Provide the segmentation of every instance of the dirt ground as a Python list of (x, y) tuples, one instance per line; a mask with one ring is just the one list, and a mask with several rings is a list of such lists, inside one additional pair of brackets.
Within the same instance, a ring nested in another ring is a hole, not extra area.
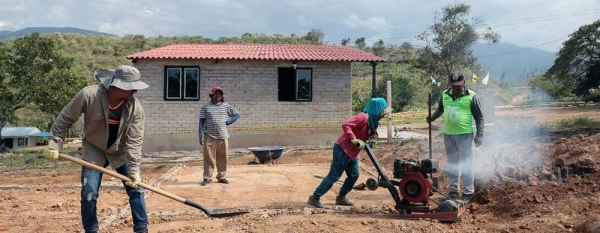
[[(463, 215), (455, 223), (445, 223), (430, 219), (400, 220), (390, 193), (384, 187), (376, 190), (354, 190), (347, 196), (357, 204), (353, 207), (334, 206), (335, 198), (341, 185), (337, 183), (321, 200), (330, 208), (316, 209), (307, 207), (306, 200), (321, 180), (314, 176), (326, 176), (331, 158), (331, 145), (286, 148), (282, 157), (274, 164), (247, 165), (254, 159), (250, 152), (241, 150), (233, 153), (227, 173), (230, 184), (212, 183), (206, 186), (199, 186), (202, 179), (202, 165), (197, 152), (165, 152), (159, 156), (149, 156), (143, 160), (143, 177), (145, 182), (210, 208), (239, 208), (250, 210), (249, 214), (224, 219), (209, 218), (200, 211), (156, 193), (148, 192), (146, 197), (150, 221), (150, 232), (421, 232), (587, 232), (580, 226), (586, 219), (598, 217), (600, 213), (600, 179), (597, 165), (600, 161), (600, 135), (593, 131), (559, 138), (531, 126), (541, 122), (546, 124), (574, 116), (587, 116), (599, 119), (598, 107), (581, 107), (577, 108), (516, 109), (497, 112), (498, 123), (488, 126), (483, 147), (474, 149), (476, 174), (476, 196)], [(82, 232), (79, 211), (79, 169), (31, 169), (4, 172), (0, 176), (0, 232)], [(132, 223), (126, 195), (118, 180), (105, 175), (98, 203), (98, 215), (102, 232), (131, 232)], [(374, 148), (374, 152), (391, 179), (394, 158), (414, 159), (418, 160), (429, 156), (428, 140), (394, 140), (391, 144), (381, 143)], [(439, 161), (442, 172), (434, 174), (440, 181), (440, 188), (446, 192), (447, 183), (443, 169), (446, 164), (441, 131), (433, 131), (432, 156)], [(361, 174), (358, 184), (373, 176), (375, 169), (364, 152), (361, 159)], [(427, 133), (426, 124), (406, 125), (414, 132)]]

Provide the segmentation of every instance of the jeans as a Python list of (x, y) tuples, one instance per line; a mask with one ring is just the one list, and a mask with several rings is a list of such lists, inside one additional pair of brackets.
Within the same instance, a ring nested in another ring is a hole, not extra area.
[[(81, 195), (81, 209), (82, 221), (85, 232), (93, 232), (98, 231), (98, 222), (96, 205), (98, 197), (98, 191), (101, 185), (101, 181), (103, 173), (82, 166), (81, 182), (82, 186)], [(129, 197), (129, 202), (131, 210), (134, 227), (133, 228), (134, 231), (142, 231), (147, 229), (148, 220), (143, 189), (139, 188), (135, 189), (125, 185), (123, 181), (126, 192)], [(122, 175), (128, 176), (129, 169), (126, 164), (116, 169), (117, 172)], [(108, 166), (108, 162), (103, 166), (104, 167)]]
[(351, 160), (347, 154), (344, 151), (341, 146), (335, 144), (333, 148), (333, 158), (328, 175), (324, 178), (320, 184), (316, 189), (313, 194), (318, 197), (323, 196), (326, 192), (330, 190), (334, 183), (338, 181), (341, 177), (343, 172), (345, 171), (347, 176), (341, 188), (338, 196), (344, 197), (351, 191), (359, 176), (359, 172), (358, 159)]
[(449, 188), (450, 192), (459, 193), (459, 176), (464, 187), (463, 194), (466, 195), (472, 195), (474, 192), (474, 174), (473, 153), (472, 149), (473, 139), (474, 138), (472, 133), (466, 133), (468, 134), (450, 135), (444, 134), (444, 141), (447, 157), (448, 164), (446, 169), (448, 178), (450, 184)]

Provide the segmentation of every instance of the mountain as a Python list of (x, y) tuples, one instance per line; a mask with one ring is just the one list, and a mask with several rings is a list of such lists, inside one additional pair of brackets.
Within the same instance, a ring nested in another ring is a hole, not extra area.
[(12, 31), (6, 30), (1, 30), (0, 33), (0, 38), (4, 36), (5, 35), (12, 33)]
[[(499, 83), (504, 72), (505, 74), (505, 82), (512, 83), (522, 83), (524, 78), (529, 76), (532, 72), (537, 74), (544, 72), (552, 66), (554, 61), (557, 57), (556, 53), (549, 52), (534, 48), (520, 47), (512, 44), (504, 43), (500, 43), (492, 45), (478, 43), (473, 46), (473, 53), (483, 65), (486, 72), (490, 71), (490, 81)], [(480, 74), (480, 81), (486, 74)]]
[(62, 33), (76, 33), (90, 35), (100, 35), (111, 36), (116, 37), (116, 35), (95, 31), (71, 27), (29, 27), (16, 31), (10, 31), (6, 30), (0, 31), (0, 39), (7, 39), (12, 37), (17, 38), (25, 36), (30, 34), (34, 32), (37, 32), (41, 34)]

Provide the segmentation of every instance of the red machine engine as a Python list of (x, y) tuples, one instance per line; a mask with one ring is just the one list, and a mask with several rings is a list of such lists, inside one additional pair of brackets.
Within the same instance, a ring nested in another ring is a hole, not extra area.
[(432, 189), (433, 181), (429, 178), (428, 173), (436, 173), (438, 169), (438, 162), (430, 159), (424, 159), (419, 163), (411, 161), (404, 161), (398, 158), (394, 160), (394, 178), (399, 178), (401, 180), (398, 186), (402, 196), (405, 200), (414, 203), (426, 203), (429, 197), (433, 194)]
[[(375, 190), (379, 187), (384, 187), (389, 191), (395, 203), (395, 209), (399, 211), (398, 218), (405, 219), (419, 219), (428, 218), (448, 222), (456, 221), (460, 215), (466, 211), (466, 204), (451, 199), (433, 186), (431, 175), (438, 172), (438, 162), (432, 159), (424, 159), (419, 162), (413, 160), (405, 161), (399, 158), (395, 158), (394, 165), (393, 176), (401, 181), (389, 179), (378, 160), (374, 154), (369, 144), (364, 148), (378, 173), (378, 178), (371, 177), (367, 179), (365, 184), (369, 190)], [(431, 198), (434, 191), (443, 195), (448, 199), (436, 200)], [(430, 205), (429, 201), (435, 203), (435, 207)]]

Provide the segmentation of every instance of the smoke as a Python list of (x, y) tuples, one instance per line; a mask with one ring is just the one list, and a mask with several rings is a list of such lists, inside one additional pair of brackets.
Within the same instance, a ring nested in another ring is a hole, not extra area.
[[(493, 91), (480, 90), (477, 91), (477, 96), (482, 106), (485, 120), (483, 145), (477, 148), (473, 147), (473, 170), (476, 187), (483, 188), (508, 182), (518, 182), (524, 185), (534, 185), (544, 179), (551, 171), (552, 159), (544, 157), (543, 144), (549, 142), (549, 137), (543, 133), (541, 125), (550, 117), (550, 108), (526, 105), (524, 101), (513, 105), (505, 105), (496, 107), (496, 98)], [(463, 170), (459, 173), (465, 173), (464, 169), (469, 168), (470, 161), (462, 159), (457, 165), (448, 164), (442, 168), (447, 174), (453, 170)], [(514, 98), (526, 96), (521, 99), (529, 99), (531, 93), (526, 89), (522, 89), (522, 93), (515, 93)], [(503, 103), (514, 103), (512, 99)], [(464, 187), (465, 183), (461, 182), (460, 185)], [(544, 94), (536, 92), (538, 96)], [(460, 157), (465, 157), (462, 153)]]
[[(486, 123), (484, 134), (484, 141), (482, 146), (473, 149), (474, 158), (473, 160), (476, 183), (481, 186), (490, 185), (497, 183), (495, 181), (505, 182), (508, 180), (522, 181), (528, 184), (539, 181), (540, 172), (549, 161), (545, 161), (541, 150), (538, 146), (540, 142), (548, 142), (548, 137), (543, 134), (541, 128), (540, 119), (544, 119), (548, 114), (549, 110), (544, 108), (528, 107), (523, 105), (498, 108), (485, 102), (483, 108), (494, 108), (495, 111), (485, 111), (484, 116)], [(493, 96), (487, 96), (487, 98), (493, 98)]]

